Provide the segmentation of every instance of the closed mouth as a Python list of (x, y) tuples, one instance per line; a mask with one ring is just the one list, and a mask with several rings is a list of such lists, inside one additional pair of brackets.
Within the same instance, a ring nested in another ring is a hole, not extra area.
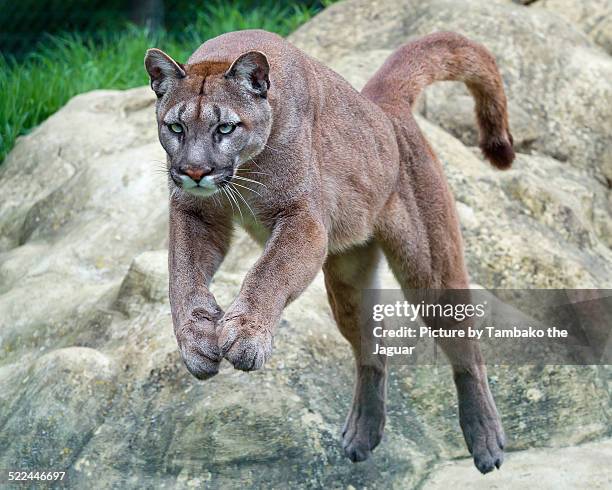
[(219, 186), (215, 182), (215, 176), (204, 176), (198, 183), (186, 175), (180, 175), (181, 187), (183, 190), (191, 194), (202, 197), (207, 197), (212, 195), (219, 190)]

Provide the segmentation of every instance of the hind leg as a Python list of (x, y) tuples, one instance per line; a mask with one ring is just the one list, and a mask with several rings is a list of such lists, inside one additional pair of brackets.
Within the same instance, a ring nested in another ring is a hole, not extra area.
[[(452, 365), (454, 381), (457, 393), (460, 425), (469, 451), (478, 470), (484, 474), (501, 467), (504, 458), (503, 451), (505, 443), (505, 436), (497, 409), (488, 385), (486, 369), (477, 341), (473, 339), (456, 338), (439, 340), (438, 342)], [(463, 290), (454, 293), (452, 299), (447, 299), (444, 303), (470, 304), (469, 285), (466, 277), (461, 277), (442, 286), (446, 289)], [(460, 324), (440, 326), (436, 320), (424, 319), (425, 323), (432, 329), (442, 328), (467, 329), (473, 325), (472, 321), (466, 320)]]
[(367, 359), (375, 356), (366, 356), (367, 349), (373, 349), (372, 338), (361, 333), (372, 332), (372, 327), (363, 323), (361, 316), (361, 305), (363, 289), (376, 288), (375, 278), (376, 268), (379, 260), (380, 252), (376, 244), (372, 243), (338, 254), (329, 256), (324, 266), (325, 281), (330, 305), (335, 319), (341, 333), (350, 343), (354, 354), (356, 365), (356, 378), (352, 403), (343, 431), (343, 447), (346, 454), (353, 462), (365, 461), (381, 440), (385, 423), (386, 373), (386, 359)]
[[(430, 234), (428, 239), (415, 221), (414, 212), (401, 196), (395, 195), (390, 200), (381, 220), (378, 233), (380, 242), (390, 265), (408, 300), (418, 303), (420, 299), (418, 291), (426, 289), (469, 290), (469, 282), (463, 261), (463, 253), (459, 230), (453, 212), (446, 214), (448, 220), (439, 235), (432, 240)], [(476, 466), (483, 473), (487, 473), (502, 464), (505, 438), (500, 418), (488, 385), (485, 365), (477, 341), (464, 338), (442, 340), (438, 342), (451, 363), (458, 397), (460, 423), (468, 449), (472, 455)], [(433, 319), (423, 318), (429, 328), (450, 328)], [(454, 301), (469, 303), (469, 292), (465, 291), (463, 298), (455, 298)], [(469, 322), (461, 322), (461, 327), (467, 329)], [(437, 219), (443, 219), (446, 213), (440, 212)]]

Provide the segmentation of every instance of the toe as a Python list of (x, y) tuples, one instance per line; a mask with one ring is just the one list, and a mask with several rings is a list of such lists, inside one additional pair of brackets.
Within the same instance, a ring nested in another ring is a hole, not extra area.
[(485, 445), (479, 445), (474, 448), (473, 458), (475, 466), (481, 473), (485, 474), (491, 472), (495, 467), (495, 458), (494, 456)]
[[(493, 469), (501, 467), (504, 458), (502, 449), (496, 444), (490, 444), (488, 445), (480, 444), (474, 448), (473, 456), (475, 465), (480, 472), (484, 474), (491, 472)], [(495, 439), (495, 435), (493, 433), (491, 439)]]
[(235, 328), (228, 325), (223, 325), (219, 332), (218, 341), (218, 345), (220, 352), (221, 356), (225, 356), (235, 343), (237, 335), (237, 331)]
[(234, 368), (245, 371), (256, 369), (256, 355), (253, 351), (253, 349), (243, 345), (243, 343), (236, 343), (226, 354), (226, 359), (233, 364)]
[(349, 423), (343, 434), (343, 448), (346, 455), (352, 462), (361, 462), (367, 460), (372, 454), (373, 449), (378, 446), (382, 437), (382, 433), (372, 434), (368, 427), (363, 425), (357, 426)]
[(494, 463), (492, 458), (488, 455), (483, 457), (475, 457), (474, 460), (475, 465), (482, 474), (486, 474), (492, 471), (494, 467)]
[(185, 365), (189, 372), (195, 377), (202, 380), (209, 379), (218, 373), (219, 367), (219, 361), (198, 353), (186, 351), (182, 353), (182, 358)]
[(245, 371), (252, 371), (262, 368), (269, 356), (271, 351), (271, 347), (265, 338), (254, 337), (248, 338), (239, 338), (233, 343), (230, 349), (226, 352), (225, 357), (237, 369)]
[(347, 446), (344, 449), (346, 455), (353, 463), (362, 462), (366, 460), (370, 457), (372, 453), (370, 449), (366, 446), (351, 443)]

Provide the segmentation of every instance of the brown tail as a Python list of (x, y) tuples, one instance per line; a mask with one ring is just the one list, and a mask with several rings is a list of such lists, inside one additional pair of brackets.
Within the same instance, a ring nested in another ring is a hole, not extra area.
[(411, 109), (421, 91), (435, 81), (463, 81), (476, 101), (476, 115), (480, 133), (480, 147), (487, 159), (496, 167), (500, 169), (509, 168), (514, 160), (513, 139), (509, 129), (506, 99), (502, 80), (493, 56), (486, 48), (458, 34), (447, 32), (441, 32), (426, 36), (402, 46), (391, 55), (363, 88), (362, 93), (378, 104), (391, 104), (396, 107), (408, 104)]

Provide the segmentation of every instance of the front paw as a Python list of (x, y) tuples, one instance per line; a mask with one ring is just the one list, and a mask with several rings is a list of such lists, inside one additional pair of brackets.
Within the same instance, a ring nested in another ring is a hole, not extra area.
[(183, 321), (176, 324), (175, 331), (178, 344), (184, 364), (192, 375), (199, 379), (207, 379), (218, 373), (219, 365), (222, 359), (218, 346), (216, 331), (216, 323), (223, 314), (213, 297), (204, 297), (197, 296), (197, 301), (193, 301), (189, 308), (189, 314)]
[(199, 292), (184, 295), (182, 302), (174, 302), (171, 294), (171, 304), (173, 308), (173, 320), (177, 342), (184, 363), (190, 373), (199, 379), (207, 379), (218, 373), (220, 363), (222, 359), (217, 343), (216, 326), (217, 321), (223, 316), (223, 311), (217, 304), (212, 294), (203, 294)]
[(222, 356), (232, 363), (235, 368), (245, 371), (259, 370), (269, 358), (272, 351), (272, 328), (255, 319), (247, 314), (226, 314), (219, 324), (217, 332), (218, 336), (218, 345)]
[(217, 337), (215, 333), (215, 328), (213, 323), (189, 322), (181, 326), (180, 331), (177, 331), (177, 340), (183, 361), (189, 372), (198, 379), (207, 379), (217, 374), (219, 369), (219, 365), (222, 359), (217, 343)]

